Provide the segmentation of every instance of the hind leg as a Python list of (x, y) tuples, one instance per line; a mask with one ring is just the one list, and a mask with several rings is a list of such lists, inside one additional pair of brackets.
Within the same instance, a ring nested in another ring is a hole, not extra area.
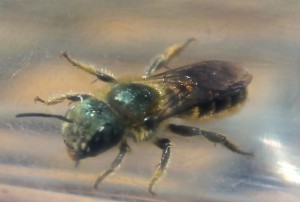
[(145, 76), (146, 78), (150, 76), (156, 71), (163, 67), (167, 67), (166, 66), (171, 59), (178, 55), (181, 51), (187, 47), (189, 43), (195, 40), (194, 38), (191, 38), (187, 40), (182, 44), (175, 44), (169, 47), (163, 54), (159, 55), (153, 59), (147, 67), (146, 69)]
[(253, 156), (253, 153), (243, 151), (235, 144), (225, 136), (221, 134), (215, 132), (203, 130), (200, 130), (199, 128), (181, 125), (169, 124), (169, 127), (171, 131), (179, 135), (184, 136), (194, 136), (201, 135), (208, 139), (210, 141), (214, 143), (218, 143), (221, 144), (233, 152), (243, 155), (249, 156)]

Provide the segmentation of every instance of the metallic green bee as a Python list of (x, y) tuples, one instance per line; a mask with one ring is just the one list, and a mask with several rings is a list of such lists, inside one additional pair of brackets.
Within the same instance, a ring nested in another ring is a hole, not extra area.
[[(62, 134), (70, 157), (78, 163), (81, 159), (98, 155), (119, 144), (119, 153), (109, 169), (99, 175), (94, 185), (96, 189), (98, 184), (117, 169), (130, 149), (126, 139), (133, 138), (136, 142), (151, 141), (158, 147), (163, 150), (161, 160), (154, 172), (148, 188), (149, 192), (154, 194), (153, 187), (161, 177), (165, 174), (169, 161), (172, 143), (169, 139), (158, 138), (155, 134), (161, 122), (171, 117), (185, 115), (193, 109), (198, 109), (198, 116), (209, 115), (226, 109), (244, 101), (246, 97), (246, 88), (253, 78), (245, 69), (224, 61), (206, 61), (171, 69), (167, 65), (169, 61), (186, 47), (193, 39), (188, 39), (184, 44), (170, 46), (164, 54), (159, 55), (147, 66), (145, 75), (139, 79), (125, 82), (117, 79), (94, 68), (70, 58), (65, 52), (60, 55), (65, 58), (74, 66), (86, 72), (95, 76), (100, 80), (108, 83), (109, 88), (103, 96), (88, 94), (67, 94), (48, 100), (44, 100), (38, 97), (34, 99), (47, 105), (53, 105), (68, 100), (72, 103), (65, 116), (41, 113), (24, 113), (16, 115), (16, 117), (28, 117), (32, 116), (43, 117), (53, 117), (63, 121)], [(228, 149), (239, 154), (251, 156), (253, 154), (241, 150), (224, 135), (214, 132), (202, 130), (198, 128), (183, 125), (167, 124), (170, 131), (176, 134), (184, 136), (203, 136), (213, 143), (220, 143)], [(169, 69), (161, 73), (156, 73), (163, 68)]]

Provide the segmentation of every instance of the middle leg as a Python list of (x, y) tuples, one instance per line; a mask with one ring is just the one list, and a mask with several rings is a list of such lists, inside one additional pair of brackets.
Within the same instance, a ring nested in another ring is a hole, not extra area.
[(164, 176), (166, 172), (166, 169), (169, 163), (171, 151), (171, 141), (168, 139), (158, 139), (153, 143), (156, 143), (154, 144), (163, 150), (163, 151), (160, 163), (158, 165), (156, 168), (149, 185), (148, 190), (152, 195), (155, 195), (154, 191), (153, 193), (153, 188), (160, 178)]
[(79, 62), (73, 59), (65, 52), (63, 52), (62, 54), (61, 52), (61, 57), (63, 57), (70, 63), (74, 66), (84, 71), (97, 77), (97, 79), (101, 80), (105, 82), (112, 83), (116, 83), (117, 81), (116, 79), (109, 75), (102, 72), (98, 70), (94, 67), (93, 66), (82, 63)]

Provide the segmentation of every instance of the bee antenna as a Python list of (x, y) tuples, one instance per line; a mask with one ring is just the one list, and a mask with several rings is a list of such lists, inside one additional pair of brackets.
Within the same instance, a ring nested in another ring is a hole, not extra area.
[(17, 118), (22, 117), (45, 117), (54, 118), (67, 122), (71, 123), (74, 122), (70, 119), (67, 119), (67, 118), (61, 115), (50, 114), (40, 113), (20, 113), (22, 114), (17, 114), (16, 116)]

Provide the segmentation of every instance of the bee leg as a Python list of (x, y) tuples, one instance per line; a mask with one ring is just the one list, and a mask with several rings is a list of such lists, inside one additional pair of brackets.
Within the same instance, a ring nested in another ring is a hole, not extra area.
[(102, 72), (98, 70), (94, 67), (93, 66), (82, 63), (79, 62), (71, 58), (70, 57), (66, 52), (62, 52), (60, 56), (66, 58), (68, 62), (69, 62), (74, 66), (84, 71), (97, 77), (97, 79), (101, 80), (105, 82), (113, 83), (117, 82), (116, 79), (109, 75)]
[(145, 73), (145, 77), (151, 76), (153, 73), (163, 67), (167, 67), (168, 62), (174, 57), (178, 55), (184, 48), (186, 48), (189, 43), (195, 40), (195, 38), (190, 38), (187, 40), (182, 44), (175, 44), (169, 47), (163, 54), (159, 55), (153, 59), (147, 67)]
[(243, 155), (249, 156), (253, 156), (253, 153), (242, 151), (238, 146), (233, 143), (225, 136), (221, 134), (215, 132), (203, 130), (200, 130), (199, 128), (181, 125), (169, 124), (169, 127), (171, 131), (182, 136), (192, 136), (201, 135), (208, 139), (210, 141), (216, 144), (216, 143), (220, 143), (221, 144), (233, 152)]
[(62, 95), (48, 100), (44, 100), (37, 96), (34, 100), (36, 103), (37, 101), (47, 105), (52, 105), (57, 104), (62, 102), (66, 99), (73, 102), (80, 101), (82, 101), (93, 96), (90, 95), (88, 94), (64, 94)]
[(171, 152), (171, 141), (168, 139), (158, 139), (153, 143), (156, 143), (154, 144), (163, 150), (163, 151), (160, 163), (157, 166), (151, 180), (149, 185), (148, 190), (152, 195), (155, 195), (154, 191), (153, 193), (153, 188), (159, 179), (165, 175), (167, 166), (168, 166)]
[(116, 169), (118, 169), (123, 160), (125, 156), (128, 152), (130, 149), (130, 148), (126, 141), (124, 141), (120, 144), (119, 149), (119, 153), (115, 160), (112, 163), (110, 168), (103, 173), (99, 175), (97, 179), (94, 184), (94, 188), (96, 189), (101, 182), (107, 177), (114, 172), (115, 172)]

